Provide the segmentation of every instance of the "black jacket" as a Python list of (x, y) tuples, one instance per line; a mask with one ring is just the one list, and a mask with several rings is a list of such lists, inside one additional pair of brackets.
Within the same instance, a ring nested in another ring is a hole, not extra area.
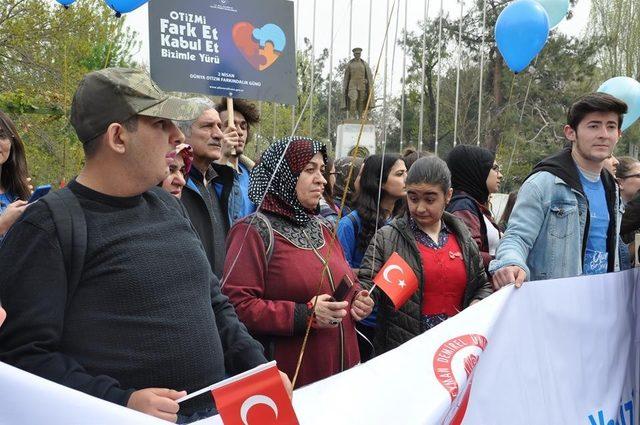
[[(215, 276), (221, 277), (223, 270), (226, 251), (225, 246), (226, 237), (229, 230), (228, 213), (228, 200), (233, 186), (234, 172), (230, 167), (212, 162), (206, 178), (210, 178), (209, 187), (205, 188), (202, 175), (194, 166), (190, 173), (188, 182), (183, 191), (181, 200), (197, 233), (201, 240)], [(218, 197), (214, 187), (214, 183), (222, 183), (223, 189), (220, 197)]]
[[(250, 336), (212, 274), (200, 244), (183, 209), (174, 197), (161, 190), (147, 192), (139, 196), (115, 198), (99, 193), (81, 185), (74, 180), (67, 185), (77, 198), (86, 222), (86, 254), (80, 280), (75, 288), (70, 288), (56, 223), (46, 203), (37, 202), (29, 208), (7, 234), (0, 249), (0, 298), (9, 315), (0, 332), (0, 360), (36, 375), (125, 407), (133, 390), (151, 387), (174, 388), (191, 392), (266, 362), (260, 344)], [(188, 415), (213, 405), (208, 395), (181, 404), (181, 414)]]
[(626, 204), (624, 213), (622, 217), (620, 232), (623, 241), (628, 244), (634, 242), (635, 234), (640, 228), (640, 195), (636, 195)]
[[(380, 229), (375, 235), (376, 243), (372, 240), (364, 256), (358, 276), (363, 289), (372, 289), (373, 279), (393, 252), (397, 252), (414, 270), (418, 279), (419, 288), (399, 310), (395, 310), (391, 300), (378, 289), (371, 294), (379, 308), (377, 319), (378, 326), (374, 343), (376, 353), (381, 354), (394, 348), (420, 334), (424, 331), (421, 318), (424, 278), (421, 257), (417, 243), (409, 226), (407, 216), (394, 219), (389, 225)], [(466, 266), (468, 279), (462, 306), (466, 308), (475, 299), (482, 299), (492, 294), (492, 288), (483, 267), (477, 245), (463, 222), (452, 214), (445, 212), (442, 220), (458, 239)]]
[[(535, 166), (531, 174), (542, 171), (546, 171), (560, 178), (568, 185), (583, 196), (588, 206), (588, 199), (585, 193), (579, 176), (579, 172), (571, 153), (571, 149), (563, 149), (561, 152), (544, 159)], [(608, 272), (615, 272), (615, 257), (617, 249), (618, 234), (616, 233), (617, 222), (616, 218), (619, 214), (616, 208), (620, 203), (619, 198), (618, 186), (612, 174), (603, 168), (600, 175), (604, 186), (609, 214), (610, 219), (607, 234)], [(586, 223), (582, 243), (582, 260), (585, 255), (590, 224), (590, 215), (587, 209)]]

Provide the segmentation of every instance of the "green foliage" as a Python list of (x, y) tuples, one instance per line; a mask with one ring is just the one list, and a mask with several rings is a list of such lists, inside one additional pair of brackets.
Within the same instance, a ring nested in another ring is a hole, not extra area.
[(124, 20), (115, 18), (113, 12), (101, 0), (85, 0), (75, 3), (67, 9), (57, 4), (36, 0), (4, 0), (0, 6), (0, 67), (2, 74), (0, 81), (0, 108), (8, 112), (14, 120), (26, 145), (28, 165), (35, 184), (51, 183), (56, 184), (63, 179), (67, 181), (78, 172), (82, 164), (82, 149), (73, 129), (68, 125), (68, 115), (72, 96), (80, 80), (85, 73), (108, 66), (132, 66), (131, 53), (138, 45), (137, 34), (124, 30)]
[[(388, 96), (386, 121), (382, 115), (383, 93), (381, 68), (376, 81), (369, 119), (376, 124), (379, 141), (385, 132), (383, 121), (387, 123), (387, 152), (400, 151), (403, 147), (419, 145), (420, 97), (424, 95), (423, 149), (434, 151), (437, 142), (439, 156), (444, 157), (455, 143), (478, 143), (478, 117), (480, 121), (480, 144), (496, 151), (505, 175), (504, 191), (517, 188), (535, 163), (564, 145), (563, 127), (568, 106), (581, 95), (594, 90), (605, 80), (616, 75), (629, 75), (637, 78), (640, 53), (638, 23), (632, 19), (638, 7), (635, 0), (592, 0), (591, 32), (578, 40), (553, 31), (545, 48), (528, 70), (515, 77), (505, 66), (495, 44), (493, 29), (498, 16), (510, 0), (487, 0), (486, 28), (482, 31), (482, 10), (485, 0), (476, 0), (463, 17), (462, 45), (458, 45), (458, 20), (443, 16), (443, 48), (438, 62), (438, 17), (421, 24), (419, 31), (407, 33), (407, 44), (403, 45), (404, 34), (399, 35), (396, 46), (407, 54), (404, 115), (400, 95)], [(38, 0), (5, 0), (0, 6), (0, 107), (13, 117), (26, 143), (30, 169), (35, 183), (56, 182), (62, 178), (68, 181), (82, 166), (82, 149), (68, 121), (69, 105), (77, 83), (86, 72), (108, 66), (133, 66), (131, 54), (139, 45), (136, 34), (124, 29), (122, 19), (117, 19), (101, 0), (85, 0), (75, 3), (67, 10), (55, 4)], [(260, 102), (261, 123), (253, 129), (254, 136), (247, 153), (256, 157), (274, 140), (295, 133), (324, 141), (332, 150), (335, 145), (336, 127), (346, 116), (341, 109), (342, 78), (348, 58), (335, 59), (329, 79), (329, 51), (315, 51), (309, 39), (305, 39), (297, 54), (298, 100), (295, 107)], [(622, 138), (616, 152), (621, 155), (630, 151), (629, 145), (640, 138), (640, 125), (634, 125)], [(484, 56), (482, 98), (480, 111), (480, 56)], [(422, 38), (426, 32), (424, 77)], [(440, 71), (440, 102), (435, 101)], [(461, 67), (458, 86), (457, 69), (459, 54)], [(456, 125), (456, 90), (459, 90)], [(570, 0), (573, 7), (579, 0)]]

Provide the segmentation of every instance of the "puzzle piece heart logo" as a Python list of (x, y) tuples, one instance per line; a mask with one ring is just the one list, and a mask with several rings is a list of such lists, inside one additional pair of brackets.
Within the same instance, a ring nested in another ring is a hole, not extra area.
[(232, 29), (232, 36), (235, 44), (248, 62), (258, 71), (263, 71), (271, 66), (283, 53), (286, 43), (286, 37), (284, 31), (278, 26), (271, 23), (267, 24), (260, 28), (255, 28), (250, 22), (237, 22)]

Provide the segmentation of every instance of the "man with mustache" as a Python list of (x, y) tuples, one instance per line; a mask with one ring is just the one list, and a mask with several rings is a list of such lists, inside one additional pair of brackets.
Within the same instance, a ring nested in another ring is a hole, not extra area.
[[(203, 112), (195, 120), (179, 122), (179, 126), (185, 136), (185, 142), (193, 147), (193, 153), (194, 157), (187, 184), (183, 190), (181, 201), (185, 206), (192, 223), (201, 240), (214, 273), (218, 278), (222, 276), (225, 254), (225, 241), (230, 225), (228, 218), (229, 199), (234, 183), (234, 172), (232, 168), (215, 162), (223, 156), (222, 148), (230, 149), (238, 143), (238, 133), (234, 127), (229, 127), (222, 131), (222, 122), (213, 102), (205, 98), (194, 98), (189, 101), (195, 105), (200, 105)], [(220, 188), (219, 193), (216, 189), (216, 185)]]

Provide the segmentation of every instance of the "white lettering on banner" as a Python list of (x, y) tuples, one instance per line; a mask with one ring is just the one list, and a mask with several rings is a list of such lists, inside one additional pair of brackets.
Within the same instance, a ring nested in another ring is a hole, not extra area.
[(203, 25), (202, 28), (202, 37), (211, 40), (218, 40), (218, 32), (217, 28), (213, 28), (208, 25)]
[(190, 23), (206, 24), (206, 16), (180, 12), (174, 11), (170, 11), (170, 18), (173, 20), (177, 20)]
[(194, 54), (177, 51), (166, 49), (161, 49), (161, 56), (164, 57), (183, 60), (193, 61), (197, 60)]
[(168, 18), (159, 18), (160, 32), (161, 57), (166, 58), (191, 61), (217, 65), (221, 63), (219, 43), (219, 38), (218, 29), (207, 24), (205, 16), (198, 15), (174, 11), (170, 11)]
[(187, 49), (195, 51), (201, 50), (202, 45), (201, 40), (188, 40), (181, 36), (177, 37), (171, 37), (167, 34), (163, 34), (161, 37), (161, 46), (176, 48)]

